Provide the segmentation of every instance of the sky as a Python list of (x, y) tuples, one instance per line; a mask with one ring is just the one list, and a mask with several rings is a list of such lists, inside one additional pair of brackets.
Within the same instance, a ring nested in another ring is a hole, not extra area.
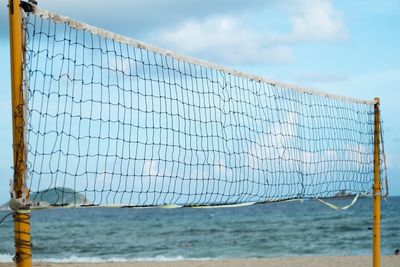
[[(400, 33), (400, 1), (346, 1), (298, 0), (268, 1), (257, 0), (251, 1), (228, 0), (212, 1), (179, 0), (119, 1), (80, 1), (76, 0), (60, 1), (39, 0), (39, 7), (47, 9), (108, 30), (182, 53), (269, 78), (313, 88), (335, 94), (370, 100), (377, 96), (381, 99), (382, 117), (384, 121), (384, 138), (389, 180), (389, 190), (392, 195), (400, 195), (400, 124), (396, 118), (400, 112), (398, 101), (400, 97)], [(12, 176), (12, 140), (11, 121), (8, 26), (0, 28), (0, 115), (0, 146), (3, 152), (0, 156), (0, 204), (8, 199), (9, 180)], [(8, 25), (6, 1), (2, 0), (0, 6), (0, 25)]]

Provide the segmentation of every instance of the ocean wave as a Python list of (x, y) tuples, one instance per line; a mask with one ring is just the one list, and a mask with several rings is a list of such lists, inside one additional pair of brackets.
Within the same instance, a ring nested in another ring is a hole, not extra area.
[(13, 255), (9, 254), (1, 254), (0, 252), (0, 262), (5, 263), (14, 262), (12, 261)]
[[(116, 262), (132, 262), (155, 261), (163, 262), (168, 261), (182, 261), (184, 260), (189, 261), (193, 260), (200, 261), (205, 260), (210, 260), (210, 258), (184, 258), (183, 256), (165, 257), (167, 256), (144, 257), (131, 258), (115, 257), (107, 258), (91, 257), (87, 257), (71, 256), (67, 258), (41, 258), (33, 259), (34, 262), (38, 262), (61, 263), (71, 263), (88, 262), (93, 263)], [(0, 254), (0, 262), (12, 262), (13, 255), (7, 254)]]

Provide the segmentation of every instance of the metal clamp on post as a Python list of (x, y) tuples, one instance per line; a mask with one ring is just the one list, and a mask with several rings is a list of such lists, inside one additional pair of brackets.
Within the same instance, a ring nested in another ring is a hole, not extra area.
[(27, 189), (25, 189), (24, 191), (23, 189), (22, 197), (18, 198), (17, 199), (16, 194), (14, 190), (11, 191), (11, 198), (9, 202), (9, 207), (15, 212), (22, 214), (30, 213), (30, 205), (27, 200)]
[(27, 1), (29, 2), (21, 1), (20, 5), (23, 10), (27, 13), (34, 11), (35, 6), (36, 8), (37, 2), (38, 1), (31, 0)]
[(383, 187), (378, 187), (380, 188), (373, 188), (372, 198), (373, 197), (377, 196), (382, 197), (383, 195), (381, 189)]

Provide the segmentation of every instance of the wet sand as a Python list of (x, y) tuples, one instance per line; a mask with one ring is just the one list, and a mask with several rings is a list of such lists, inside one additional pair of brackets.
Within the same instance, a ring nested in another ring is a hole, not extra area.
[[(33, 266), (46, 267), (81, 267), (85, 266), (92, 267), (143, 267), (184, 267), (188, 266), (193, 267), (340, 267), (361, 267), (372, 266), (372, 256), (333, 256), (331, 257), (297, 257), (277, 258), (255, 259), (243, 259), (225, 260), (177, 261), (159, 262), (161, 261), (129, 262), (115, 262), (93, 263), (57, 263), (35, 262), (34, 261)], [(383, 256), (381, 259), (381, 267), (400, 267), (400, 256)], [(13, 263), (0, 263), (0, 266), (8, 267), (15, 266)]]

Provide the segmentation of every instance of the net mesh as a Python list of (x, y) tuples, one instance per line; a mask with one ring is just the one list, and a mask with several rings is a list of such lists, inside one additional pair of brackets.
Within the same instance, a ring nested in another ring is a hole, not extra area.
[(81, 205), (152, 206), (171, 204), (186, 206), (231, 204), (345, 196), (371, 192), (373, 180), (373, 105), (304, 92), (275, 84), (249, 78), (136, 45), (103, 36), (61, 18), (49, 18), (32, 13), (25, 16), (27, 94), (28, 176), (32, 202), (45, 201), (52, 205)]

